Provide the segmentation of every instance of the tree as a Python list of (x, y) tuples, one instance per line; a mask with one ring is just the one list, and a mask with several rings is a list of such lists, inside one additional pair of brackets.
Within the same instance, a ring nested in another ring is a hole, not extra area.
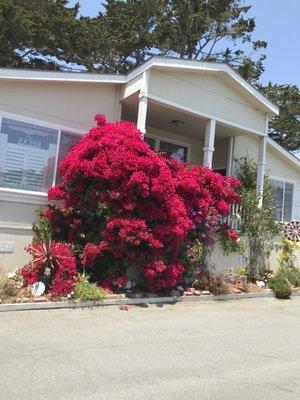
[(259, 88), (263, 94), (264, 94), (273, 102), (278, 105), (280, 111), (279, 115), (271, 119), (269, 125), (269, 136), (289, 151), (296, 151), (300, 149), (300, 93), (299, 89), (296, 85), (282, 84), (274, 84), (270, 82), (267, 86), (260, 85)]
[(256, 187), (257, 165), (254, 161), (247, 158), (242, 158), (236, 162), (237, 176), (243, 184), (239, 190), (241, 209), (241, 216), (240, 235), (245, 238), (246, 243), (249, 253), (248, 270), (250, 279), (261, 274), (266, 270), (267, 262), (267, 258), (273, 245), (272, 241), (275, 236), (279, 235), (282, 230), (282, 224), (275, 220), (275, 210), (273, 204), (272, 196), (273, 190), (270, 184), (268, 175), (265, 173), (264, 184), (264, 189), (262, 207), (259, 207), (259, 197), (257, 196)]
[[(213, 60), (229, 62), (233, 66), (247, 79), (251, 81), (257, 80), (263, 70), (262, 62), (265, 57), (261, 55), (256, 60), (252, 57), (262, 48), (266, 48), (266, 41), (252, 41), (251, 36), (255, 28), (255, 19), (245, 17), (252, 6), (242, 6), (243, 0), (130, 0), (126, 1), (114, 0), (108, 0), (105, 6), (105, 12), (100, 15), (99, 23), (104, 25), (115, 53), (114, 61), (119, 60), (111, 66), (119, 72), (140, 64), (150, 55), (156, 54), (176, 56), (182, 58), (198, 60)], [(100, 65), (105, 61), (110, 65), (109, 60), (104, 58), (100, 55)], [(250, 48), (248, 53), (240, 47)]]
[[(75, 63), (90, 68), (95, 64), (93, 59), (95, 43), (91, 38), (99, 38), (99, 28), (93, 19), (82, 17), (78, 18), (79, 3), (72, 7), (67, 7), (68, 0), (0, 0), (0, 66), (9, 68), (14, 67), (23, 68), (60, 69), (66, 66), (66, 63)], [(97, 54), (101, 45), (101, 41), (97, 42)]]
[(116, 72), (123, 73), (142, 63), (153, 54), (169, 55), (189, 59), (227, 61), (250, 81), (256, 81), (263, 70), (264, 55), (255, 56), (267, 43), (263, 41), (252, 41), (251, 36), (255, 28), (255, 19), (246, 16), (251, 7), (243, 5), (243, 0), (108, 0), (104, 7), (104, 11), (94, 18), (78, 16), (79, 4), (68, 8), (68, 0), (29, 0), (25, 2), (21, 0), (0, 0), (0, 22), (1, 26), (0, 43), (0, 65), (7, 67), (27, 67), (53, 69), (72, 67), (85, 68), (89, 71)]

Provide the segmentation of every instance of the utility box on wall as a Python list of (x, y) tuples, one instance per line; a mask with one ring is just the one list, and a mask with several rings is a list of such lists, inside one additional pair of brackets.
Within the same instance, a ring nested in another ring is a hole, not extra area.
[(14, 242), (10, 242), (0, 241), (0, 253), (13, 253), (14, 251)]

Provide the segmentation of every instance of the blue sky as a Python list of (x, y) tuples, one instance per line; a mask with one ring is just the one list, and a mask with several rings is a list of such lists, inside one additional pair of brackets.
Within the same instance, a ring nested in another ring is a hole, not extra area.
[[(292, 83), (300, 86), (300, 50), (299, 46), (300, 40), (300, 26), (299, 22), (300, 8), (300, 0), (247, 0), (245, 3), (253, 6), (248, 15), (256, 16), (256, 29), (253, 38), (268, 41), (268, 46), (266, 50), (267, 59), (265, 63), (265, 71), (261, 79), (262, 83), (266, 83), (270, 80), (277, 83)], [(100, 10), (102, 1), (100, 0), (77, 0), (81, 5), (81, 14), (93, 16)], [(77, 1), (71, 0), (68, 4), (73, 5)]]

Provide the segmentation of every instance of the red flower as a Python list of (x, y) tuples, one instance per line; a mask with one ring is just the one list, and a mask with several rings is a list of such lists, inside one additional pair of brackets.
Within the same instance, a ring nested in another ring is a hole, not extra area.
[(228, 236), (229, 236), (231, 240), (236, 241), (240, 238), (239, 237), (236, 231), (232, 229), (231, 228), (228, 232)]

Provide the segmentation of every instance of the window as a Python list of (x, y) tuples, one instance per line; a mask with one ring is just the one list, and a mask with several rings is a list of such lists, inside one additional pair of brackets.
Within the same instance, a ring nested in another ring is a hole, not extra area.
[(188, 146), (186, 146), (177, 142), (174, 143), (170, 141), (165, 141), (159, 138), (146, 136), (145, 135), (144, 139), (149, 145), (152, 150), (165, 154), (168, 158), (173, 159), (175, 159), (179, 161), (187, 161), (188, 157)]
[[(73, 146), (73, 145), (77, 143), (80, 138), (71, 133), (62, 131), (61, 133), (58, 157), (58, 166), (59, 167), (59, 164), (68, 152)], [(58, 167), (57, 169), (56, 179), (56, 183), (60, 182), (58, 170), (59, 169)]]
[(61, 134), (60, 144), (58, 143), (59, 139), (59, 130), (50, 128), (43, 126), (26, 122), (12, 118), (2, 117), (0, 136), (0, 187), (42, 192), (46, 192), (55, 182), (54, 176), (57, 163), (57, 153), (58, 155), (58, 161), (62, 159), (69, 149), (79, 138), (63, 131)]
[(273, 202), (275, 209), (275, 218), (278, 220), (291, 221), (292, 217), (293, 203), (293, 199), (294, 185), (291, 183), (274, 179), (271, 179), (270, 182), (273, 188)]
[(173, 159), (175, 159), (179, 161), (186, 161), (187, 159), (187, 147), (180, 145), (175, 144), (170, 142), (160, 141), (159, 146), (159, 151), (166, 154), (168, 158)]
[(216, 168), (218, 169), (213, 169), (213, 171), (218, 173), (222, 175), (223, 176), (227, 176), (227, 169), (225, 168)]
[(144, 137), (145, 142), (149, 145), (152, 150), (155, 150), (155, 139), (147, 136)]

